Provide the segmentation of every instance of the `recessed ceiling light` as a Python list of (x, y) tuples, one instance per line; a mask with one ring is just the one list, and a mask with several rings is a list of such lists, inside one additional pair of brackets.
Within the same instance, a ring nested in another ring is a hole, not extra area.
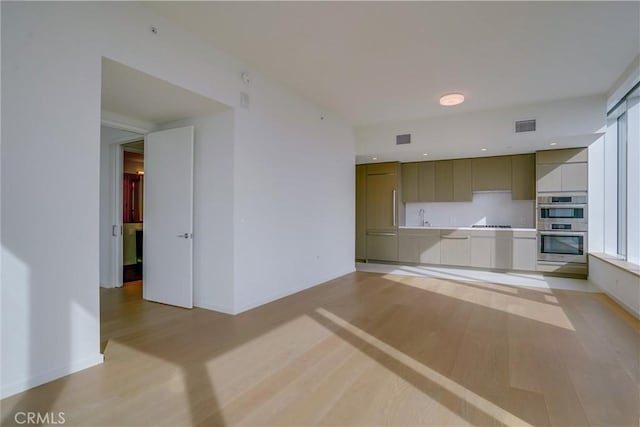
[(481, 148), (481, 152), (482, 150), (483, 152), (488, 150), (486, 149), (488, 148)]
[(464, 102), (465, 96), (461, 93), (450, 93), (442, 96), (441, 96), (439, 101), (441, 106), (453, 106), (458, 105)]
[(373, 157), (372, 160), (377, 160), (377, 157)]
[(551, 142), (550, 145), (553, 146), (557, 145), (557, 142)]
[(423, 156), (428, 156), (428, 153), (423, 153)]

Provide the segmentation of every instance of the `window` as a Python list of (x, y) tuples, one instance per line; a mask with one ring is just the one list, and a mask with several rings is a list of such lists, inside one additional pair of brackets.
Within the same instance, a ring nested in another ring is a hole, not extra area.
[(627, 252), (627, 184), (627, 115), (626, 112), (618, 116), (617, 123), (617, 215), (617, 254), (626, 258)]
[(610, 157), (611, 161), (609, 170), (605, 165), (605, 173), (609, 173), (611, 177), (615, 177), (605, 190), (616, 196), (616, 201), (610, 200), (611, 217), (615, 222), (610, 229), (612, 238), (615, 230), (616, 243), (609, 246), (609, 251), (633, 263), (638, 263), (640, 258), (640, 195), (640, 174), (637, 169), (640, 164), (640, 110), (639, 106), (640, 86), (636, 85), (615, 107), (610, 110), (607, 117), (611, 132), (611, 146)]

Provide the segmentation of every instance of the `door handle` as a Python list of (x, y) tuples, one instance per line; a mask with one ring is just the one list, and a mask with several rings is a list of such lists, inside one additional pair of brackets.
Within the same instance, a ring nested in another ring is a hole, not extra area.
[(393, 220), (393, 224), (391, 224), (395, 227), (397, 225), (396, 214), (396, 192), (395, 188), (392, 192), (392, 202), (393, 208), (392, 206), (393, 211), (392, 214)]
[(192, 234), (190, 233), (185, 233), (183, 234), (177, 235), (177, 237), (187, 239), (192, 238)]

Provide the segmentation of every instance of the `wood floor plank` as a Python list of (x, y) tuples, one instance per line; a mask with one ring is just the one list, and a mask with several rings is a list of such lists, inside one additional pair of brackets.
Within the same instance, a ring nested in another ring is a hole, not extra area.
[(187, 310), (141, 300), (141, 286), (101, 290), (101, 345), (105, 354), (105, 363), (2, 400), (2, 425), (15, 425), (14, 414), (18, 411), (64, 412), (68, 425), (134, 426), (315, 425), (573, 425), (637, 425), (639, 416), (640, 323), (602, 294), (513, 287), (500, 284), (356, 272), (235, 316), (199, 309)]

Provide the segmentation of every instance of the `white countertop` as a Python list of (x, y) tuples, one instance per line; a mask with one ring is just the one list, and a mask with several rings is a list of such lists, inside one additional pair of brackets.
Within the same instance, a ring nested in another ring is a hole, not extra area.
[(420, 230), (424, 229), (443, 230), (461, 230), (500, 231), (536, 231), (536, 228), (506, 228), (484, 227), (455, 226), (399, 226), (400, 229), (413, 229)]

